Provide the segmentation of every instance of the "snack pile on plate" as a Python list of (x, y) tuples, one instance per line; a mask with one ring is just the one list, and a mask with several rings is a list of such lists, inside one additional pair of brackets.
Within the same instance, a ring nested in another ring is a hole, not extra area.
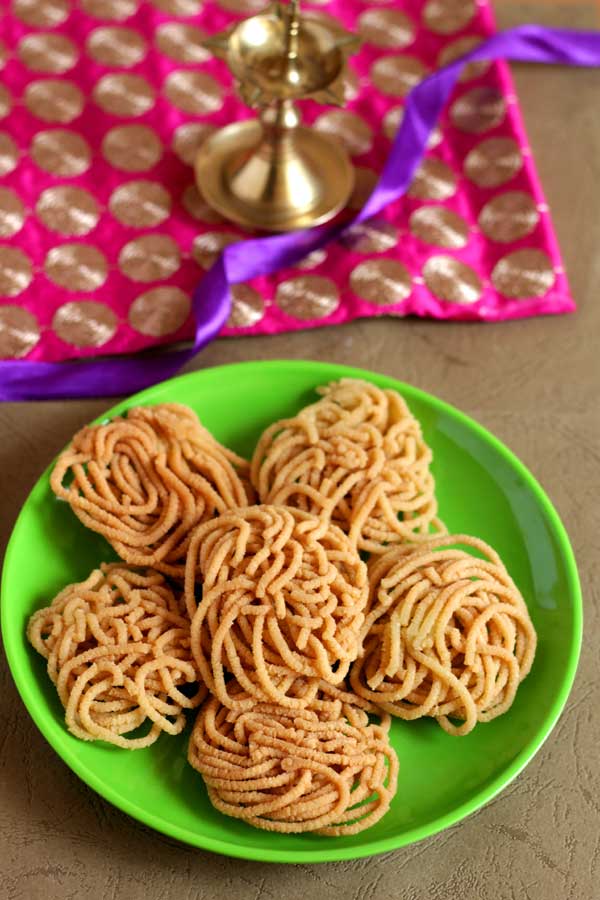
[(198, 709), (189, 744), (188, 761), (202, 776), (215, 809), (269, 831), (349, 835), (371, 826), (387, 812), (397, 786), (398, 761), (389, 739), (391, 720), (432, 717), (450, 734), (461, 735), (508, 710), (533, 661), (537, 639), (524, 600), (496, 552), (476, 537), (447, 534), (438, 512), (429, 450), (416, 420), (398, 393), (359, 380), (343, 379), (319, 389), (320, 398), (293, 417), (271, 424), (260, 438), (250, 464), (217, 442), (189, 408), (175, 404), (137, 407), (108, 422), (83, 428), (57, 460), (50, 482), (56, 495), (67, 502), (84, 525), (106, 537), (122, 561), (102, 564), (82, 583), (69, 585), (28, 621), (28, 639), (46, 661), (64, 709), (67, 728), (81, 740), (103, 740), (129, 750), (149, 746), (163, 733), (180, 734), (186, 723), (185, 709)]

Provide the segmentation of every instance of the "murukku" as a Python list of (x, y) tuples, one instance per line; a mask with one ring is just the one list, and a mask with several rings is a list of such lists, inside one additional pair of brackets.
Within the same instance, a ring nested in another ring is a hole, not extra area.
[(431, 532), (445, 532), (444, 526), (438, 518), (433, 476), (430, 469), (433, 454), (423, 439), (420, 426), (399, 394), (359, 380), (344, 379), (319, 389), (322, 399), (302, 409), (295, 417), (276, 422), (265, 430), (256, 448), (251, 465), (251, 479), (261, 502), (294, 506), (338, 525), (358, 548), (376, 554), (384, 552), (388, 545), (429, 538)]
[[(293, 707), (306, 706), (314, 696), (315, 680), (322, 678), (334, 684), (342, 681), (360, 650), (360, 636), (368, 590), (367, 569), (342, 530), (298, 509), (265, 505), (230, 511), (196, 528), (191, 539), (186, 563), (185, 598), (191, 620), (191, 648), (203, 681), (223, 705), (234, 707), (255, 701), (238, 699), (230, 690), (237, 682), (250, 697)], [(298, 675), (309, 679), (313, 692), (298, 697), (291, 689)], [(197, 579), (202, 581), (202, 599), (196, 604)]]
[[(85, 740), (103, 740), (129, 750), (151, 745), (161, 733), (179, 734), (185, 726), (185, 710), (200, 707), (188, 747), (188, 761), (202, 776), (215, 809), (267, 831), (350, 836), (376, 823), (387, 811), (397, 786), (398, 761), (389, 741), (391, 715), (408, 720), (431, 716), (450, 734), (461, 735), (507, 711), (532, 665), (537, 637), (522, 596), (495, 551), (477, 538), (446, 534), (437, 512), (431, 451), (401, 395), (351, 378), (320, 387), (321, 398), (292, 417), (272, 424), (262, 435), (250, 466), (208, 434), (191, 409), (177, 404), (137, 407), (104, 424), (83, 428), (58, 459), (50, 480), (55, 494), (68, 502), (83, 524), (107, 539), (125, 563), (104, 565), (82, 583), (70, 585), (28, 621), (28, 639), (43, 657), (62, 703), (69, 732)], [(163, 575), (184, 578), (183, 594), (175, 594)], [(367, 568), (358, 551), (372, 554)], [(255, 487), (261, 504), (253, 506)]]
[(251, 705), (239, 704), (243, 708), (229, 709), (212, 696), (199, 711), (189, 743), (188, 759), (193, 768), (201, 774), (206, 784), (210, 801), (217, 810), (264, 830), (287, 833), (314, 832), (330, 836), (351, 835), (370, 827), (388, 811), (397, 783), (398, 762), (384, 726), (370, 723), (366, 712), (353, 705), (318, 697), (310, 708), (294, 710), (273, 704), (257, 702), (252, 696), (245, 696)]
[[(487, 722), (505, 712), (513, 703), (518, 686), (530, 671), (536, 648), (536, 634), (524, 600), (496, 552), (480, 539), (456, 534), (421, 545), (397, 547), (372, 561), (369, 567), (370, 592), (369, 607), (363, 627), (363, 652), (350, 671), (350, 682), (354, 692), (401, 719), (413, 720), (425, 716), (434, 717), (449, 734), (465, 735), (479, 722)], [(483, 559), (451, 545), (462, 545), (482, 555)]]
[[(200, 683), (190, 650), (189, 623), (181, 600), (176, 597), (159, 572), (134, 571), (121, 564), (110, 564), (92, 572), (84, 582), (70, 585), (60, 592), (50, 605), (34, 613), (28, 622), (27, 635), (32, 645), (47, 661), (47, 670), (65, 709), (66, 724), (70, 732), (84, 740), (102, 740), (127, 749), (139, 749), (153, 744), (161, 733), (179, 734), (185, 726), (184, 709), (196, 708), (206, 696), (206, 689)], [(143, 737), (123, 737), (146, 723), (151, 725)], [(193, 685), (192, 693), (181, 691), (187, 685)]]
[(182, 576), (190, 533), (194, 526), (229, 508), (246, 505), (252, 498), (252, 491), (247, 480), (248, 463), (220, 444), (204, 429), (191, 409), (178, 404), (163, 404), (155, 406), (131, 408), (125, 415), (103, 424), (85, 427), (76, 434), (68, 448), (59, 457), (49, 480), (56, 496), (67, 501), (83, 524), (106, 538), (123, 560), (133, 565), (150, 566), (171, 576)]

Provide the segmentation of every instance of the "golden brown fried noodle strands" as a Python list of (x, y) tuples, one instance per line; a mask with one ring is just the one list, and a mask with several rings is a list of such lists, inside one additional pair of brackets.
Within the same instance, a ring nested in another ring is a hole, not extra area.
[(384, 726), (369, 724), (367, 713), (353, 705), (319, 698), (311, 708), (293, 710), (266, 703), (256, 703), (252, 697), (244, 698), (252, 704), (248, 709), (240, 694), (240, 709), (228, 710), (215, 698), (208, 699), (199, 712), (189, 744), (188, 757), (190, 764), (203, 776), (212, 805), (227, 815), (241, 819), (260, 829), (286, 833), (314, 832), (331, 836), (355, 834), (374, 824), (387, 812), (396, 788), (398, 763)]
[[(34, 648), (48, 660), (48, 674), (55, 685), (66, 712), (68, 730), (83, 740), (103, 740), (126, 749), (136, 749), (151, 746), (161, 733), (179, 734), (185, 726), (184, 709), (196, 708), (207, 694), (203, 685), (192, 698), (181, 692), (181, 687), (199, 681), (191, 656), (189, 637), (189, 622), (176, 598), (159, 572), (135, 572), (120, 564), (113, 564), (94, 571), (84, 583), (68, 585), (48, 607), (37, 611), (29, 620), (27, 635)], [(122, 737), (146, 722), (151, 722), (150, 730), (145, 736), (133, 738)]]
[(357, 380), (343, 379), (318, 390), (323, 399), (303, 409), (296, 417), (273, 423), (263, 434), (256, 448), (251, 465), (252, 482), (262, 503), (292, 505), (338, 525), (358, 548), (373, 553), (383, 553), (388, 545), (428, 538), (431, 526), (436, 532), (445, 530), (437, 515), (437, 504), (434, 493), (434, 480), (429, 468), (433, 454), (422, 439), (420, 426), (398, 393)]
[[(523, 599), (497, 554), (480, 539), (456, 534), (425, 544), (394, 548), (369, 566), (370, 590), (369, 608), (363, 628), (363, 654), (351, 669), (350, 680), (354, 692), (395, 716), (410, 720), (426, 716), (435, 717), (443, 729), (452, 734), (465, 735), (479, 722), (489, 721), (507, 710), (514, 700), (518, 685), (530, 671), (536, 647), (536, 635)], [(484, 556), (483, 560), (450, 544), (466, 545)], [(463, 720), (458, 727), (451, 719)]]
[[(291, 695), (290, 691), (298, 675), (314, 680), (322, 678), (334, 684), (341, 682), (360, 649), (359, 638), (367, 596), (367, 569), (346, 537), (337, 527), (323, 524), (315, 517), (295, 509), (265, 505), (230, 511), (196, 529), (190, 543), (186, 567), (185, 594), (188, 613), (192, 617), (191, 640), (193, 654), (203, 681), (223, 705), (234, 707), (254, 701), (236, 699), (229, 687), (237, 682), (249, 696), (291, 707), (306, 706), (317, 689), (316, 685), (304, 696)], [(203, 584), (202, 599), (196, 609), (195, 586), (200, 572)], [(226, 673), (234, 677), (228, 682)]]
[(242, 480), (247, 474), (248, 464), (219, 444), (200, 424), (192, 410), (178, 404), (164, 404), (156, 406), (131, 408), (125, 418), (118, 417), (105, 424), (85, 427), (75, 435), (69, 447), (61, 454), (51, 475), (51, 487), (57, 496), (67, 501), (85, 526), (103, 535), (122, 559), (133, 565), (149, 565), (167, 574), (182, 577), (190, 531), (196, 525), (229, 508), (247, 504), (251, 496)]

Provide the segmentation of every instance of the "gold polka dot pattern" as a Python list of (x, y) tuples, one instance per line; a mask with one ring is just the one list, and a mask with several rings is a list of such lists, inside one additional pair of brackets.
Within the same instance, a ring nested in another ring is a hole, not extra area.
[(31, 71), (50, 74), (58, 74), (66, 72), (74, 66), (78, 57), (78, 50), (75, 44), (69, 39), (61, 34), (43, 33), (35, 33), (25, 36), (18, 45), (18, 55), (23, 64)]
[(387, 258), (367, 260), (356, 267), (350, 275), (350, 285), (355, 294), (368, 302), (381, 306), (396, 304), (403, 301), (410, 295), (412, 287), (410, 274), (405, 266), (397, 260)]
[(127, 172), (146, 172), (158, 163), (162, 155), (163, 149), (160, 139), (154, 130), (148, 126), (139, 124), (140, 125), (125, 125), (112, 128), (105, 136), (102, 142), (102, 153), (106, 160), (117, 169)]
[(161, 286), (152, 289), (142, 294), (135, 299), (130, 308), (128, 317), (129, 323), (135, 330), (146, 336), (158, 338), (173, 334), (186, 322), (191, 310), (191, 303), (189, 295), (179, 288), (172, 286)]
[(383, 218), (374, 218), (350, 227), (344, 234), (342, 239), (344, 244), (352, 251), (361, 254), (382, 253), (393, 248), (398, 243), (399, 231), (395, 226)]
[(325, 248), (318, 248), (306, 256), (297, 263), (296, 267), (302, 270), (308, 270), (313, 269), (322, 264), (327, 259), (327, 252)]
[(377, 173), (372, 169), (364, 167), (355, 167), (354, 171), (355, 179), (353, 191), (348, 204), (352, 210), (358, 210), (362, 209), (366, 201), (372, 192), (375, 185), (378, 179)]
[(21, 358), (31, 351), (39, 341), (40, 335), (39, 325), (34, 315), (22, 307), (10, 304), (0, 306), (0, 359)]
[(456, 213), (449, 209), (441, 206), (424, 206), (412, 213), (409, 221), (411, 233), (424, 242), (430, 245), (451, 249), (458, 249), (464, 247), (468, 241), (469, 228), (464, 219)]
[(358, 19), (357, 30), (363, 40), (378, 47), (400, 50), (408, 46), (415, 38), (415, 28), (413, 22), (402, 11), (391, 9), (376, 9), (366, 10)]
[(113, 21), (122, 21), (133, 15), (137, 10), (140, 4), (140, 0), (81, 0), (81, 4), (85, 12), (98, 19)]
[[(404, 116), (404, 106), (396, 106), (388, 110), (383, 120), (383, 130), (386, 137), (393, 141), (395, 138)], [(440, 128), (436, 126), (430, 134), (427, 144), (427, 149), (432, 149), (440, 144), (442, 139), (442, 134)]]
[(146, 180), (125, 182), (111, 194), (108, 205), (111, 213), (119, 222), (128, 227), (141, 228), (157, 226), (163, 222), (169, 217), (171, 210), (171, 197), (169, 193), (160, 183)]
[(500, 124), (504, 118), (506, 111), (506, 103), (499, 91), (490, 87), (477, 87), (464, 94), (453, 103), (450, 109), (450, 119), (455, 126), (464, 132), (478, 134), (489, 130)]
[(55, 176), (72, 177), (82, 174), (91, 166), (91, 150), (86, 141), (76, 132), (62, 129), (52, 129), (52, 130), (36, 132), (30, 148), (31, 157), (39, 168)]
[(121, 117), (132, 117), (141, 116), (154, 106), (155, 98), (155, 90), (143, 76), (126, 73), (105, 75), (98, 81), (93, 90), (92, 95), (96, 103), (106, 112)]
[[(339, 28), (339, 18), (323, 10), (311, 10), (311, 17), (314, 21), (319, 22), (333, 28)], [(224, 5), (223, 0), (220, 0), (222, 6)], [(259, 3), (259, 0), (255, 1)]]
[(184, 190), (182, 196), (182, 203), (187, 212), (196, 220), (208, 224), (217, 224), (225, 221), (225, 219), (208, 205), (194, 184), (190, 184)]
[[(475, 36), (464, 36), (445, 46), (440, 53), (438, 59), (438, 64), (441, 68), (475, 49), (482, 42), (482, 38)], [(479, 77), (486, 73), (490, 67), (491, 63), (487, 61), (476, 61), (464, 65), (458, 79), (460, 83), (469, 81)]]
[(406, 55), (398, 56), (384, 56), (377, 60), (371, 68), (370, 75), (373, 84), (383, 93), (390, 96), (403, 97), (426, 76), (427, 70), (424, 64), (415, 57)]
[(202, 0), (152, 0), (152, 5), (161, 11), (167, 14), (178, 17), (189, 17), (194, 16), (201, 12), (202, 6)]
[(14, 236), (23, 226), (25, 219), (25, 210), (22, 202), (18, 195), (10, 188), (0, 187), (0, 237), (8, 238)]
[(180, 264), (180, 252), (178, 244), (168, 235), (149, 234), (126, 243), (121, 249), (118, 260), (119, 269), (125, 275), (134, 281), (147, 283), (166, 279), (176, 272)]
[(59, 338), (69, 344), (80, 348), (93, 347), (99, 347), (107, 343), (115, 334), (118, 323), (115, 313), (105, 304), (94, 301), (72, 301), (61, 306), (54, 315), (52, 321), (52, 328)]
[(473, 18), (475, 13), (475, 0), (428, 0), (423, 12), (423, 19), (429, 29), (438, 35), (449, 35), (457, 32), (466, 27)]
[(205, 123), (185, 123), (177, 128), (173, 134), (172, 145), (174, 151), (181, 161), (190, 166), (194, 164), (196, 156), (203, 142), (216, 130), (215, 126)]
[(404, 106), (393, 106), (385, 114), (383, 120), (383, 132), (388, 139), (393, 140), (396, 136), (404, 117)]
[(47, 188), (40, 195), (36, 204), (35, 211), (40, 221), (50, 230), (64, 236), (82, 236), (88, 234), (97, 224), (99, 217), (99, 208), (96, 200), (92, 194), (82, 188), (66, 185)]
[(282, 311), (291, 317), (302, 320), (325, 318), (332, 314), (339, 305), (339, 296), (337, 286), (331, 279), (316, 275), (303, 275), (283, 282), (278, 285), (275, 297), (275, 302)]
[(53, 28), (65, 22), (69, 15), (71, 3), (67, 0), (13, 0), (12, 8), (16, 16), (27, 25), (34, 28)]
[(181, 111), (194, 115), (207, 115), (218, 110), (222, 106), (223, 87), (205, 72), (192, 70), (175, 70), (168, 75), (165, 82), (165, 93), (170, 102)]
[(478, 275), (471, 267), (456, 258), (441, 255), (430, 257), (423, 268), (423, 276), (426, 284), (433, 295), (442, 301), (463, 304), (469, 304), (477, 302), (480, 298), (482, 293), (482, 285)]
[(245, 284), (240, 284), (232, 286), (231, 295), (232, 306), (230, 315), (227, 323), (227, 327), (234, 328), (248, 328), (260, 321), (264, 315), (265, 309), (263, 300), (260, 294), (250, 286)]
[(240, 236), (229, 232), (205, 232), (194, 239), (192, 251), (192, 255), (202, 268), (207, 269), (214, 263), (223, 249), (225, 247), (240, 240)]
[(0, 132), (0, 176), (6, 175), (13, 171), (18, 166), (19, 153), (18, 149), (12, 137), (4, 132)]
[(488, 202), (482, 209), (479, 215), (478, 222), (481, 231), (492, 240), (503, 243), (510, 243), (529, 235), (537, 226), (540, 216), (534, 200), (529, 194), (521, 191), (511, 191), (499, 195)]
[(241, 14), (245, 13), (249, 14), (258, 12), (264, 9), (268, 4), (268, 0), (218, 0), (219, 5), (224, 9), (231, 12)]
[(12, 97), (9, 91), (4, 85), (0, 84), (0, 119), (6, 117), (12, 108)]
[(413, 181), (408, 191), (409, 197), (425, 200), (444, 200), (452, 196), (456, 191), (456, 177), (453, 170), (444, 162), (436, 158), (431, 157), (424, 160), (417, 170)]
[(464, 167), (465, 173), (470, 180), (478, 186), (484, 188), (493, 188), (501, 186), (511, 179), (522, 169), (523, 159), (519, 146), (514, 139), (505, 137), (494, 137), (483, 141), (470, 151), (465, 160)]
[(143, 60), (147, 52), (147, 44), (139, 31), (126, 27), (112, 26), (114, 27), (98, 27), (91, 32), (86, 41), (86, 50), (90, 57), (103, 65), (107, 66), (128, 68), (137, 64)]
[(178, 62), (191, 63), (203, 63), (211, 57), (211, 53), (202, 44), (206, 36), (204, 32), (194, 26), (176, 22), (169, 22), (159, 26), (156, 32), (155, 41), (158, 48), (164, 55)]
[(54, 122), (64, 124), (70, 123), (80, 115), (84, 106), (84, 97), (80, 89), (73, 83), (67, 80), (47, 79), (31, 82), (25, 89), (25, 103), (28, 110), (38, 118), (46, 122)]
[[(121, 329), (140, 346), (175, 334), (191, 317), (189, 256), (207, 270), (225, 247), (244, 237), (206, 203), (190, 171), (203, 143), (223, 122), (216, 115), (226, 102), (235, 113), (234, 87), (203, 66), (212, 57), (204, 42), (213, 23), (200, 0), (17, 0), (6, 0), (18, 23), (14, 42), (0, 42), (0, 69), (5, 68), (0, 94), (0, 177), (16, 171), (16, 182), (0, 187), (0, 299), (0, 358), (23, 357), (48, 334), (23, 303), (35, 311), (35, 292), (64, 287), (74, 300), (58, 309), (52, 328), (71, 348), (102, 347)], [(342, 247), (361, 257), (347, 257), (346, 290), (356, 295), (346, 319), (359, 311), (358, 299), (392, 315), (410, 311), (413, 277), (443, 303), (474, 304), (490, 283), (450, 253), (468, 247), (471, 233), (481, 232), (497, 264), (477, 263), (481, 243), (477, 238), (467, 258), (489, 278), (495, 291), (512, 300), (543, 296), (557, 277), (549, 257), (535, 247), (515, 251), (511, 243), (532, 236), (533, 243), (546, 246), (538, 226), (541, 208), (528, 191), (528, 173), (515, 182), (525, 163), (508, 118), (504, 134), (485, 134), (503, 125), (508, 103), (487, 77), (491, 64), (483, 60), (464, 67), (442, 131), (436, 126), (428, 142), (429, 151), (447, 140), (447, 147), (425, 158), (407, 193), (410, 198), (380, 217), (351, 228), (341, 239)], [(363, 41), (364, 53), (339, 80), (347, 102), (359, 98), (358, 104), (335, 109), (325, 101), (311, 126), (342, 144), (353, 158), (360, 158), (348, 210), (361, 210), (375, 186), (383, 161), (402, 121), (405, 95), (436, 66), (443, 66), (475, 48), (485, 36), (475, 13), (479, 0), (424, 0), (419, 6), (387, 0), (349, 7), (349, 25)], [(341, 304), (337, 274), (330, 278), (341, 248), (319, 248), (294, 266), (295, 274), (281, 273), (273, 302), (252, 284), (234, 285), (228, 328), (249, 329), (281, 311), (295, 320), (327, 319)], [(268, 0), (214, 0), (223, 26), (268, 7)], [(475, 228), (456, 211), (466, 208), (459, 197), (453, 210), (443, 205), (470, 183), (485, 190)], [(124, 293), (129, 326), (111, 308), (115, 294), (100, 295), (110, 273)], [(308, 0), (305, 11), (317, 21), (339, 24), (325, 0)], [(10, 115), (27, 117), (33, 126), (29, 147), (22, 147)], [(42, 235), (43, 256), (27, 247), (34, 228)], [(87, 66), (96, 83), (81, 89), (80, 72)], [(116, 241), (109, 260), (102, 251), (111, 230)], [(102, 130), (88, 137), (88, 123), (96, 118)], [(17, 185), (28, 183), (30, 165), (34, 195)], [(22, 82), (12, 82), (13, 67), (21, 68)], [(1, 243), (16, 237), (19, 247)], [(406, 243), (408, 264), (400, 261)]]
[(0, 246), (0, 298), (17, 296), (25, 290), (31, 282), (33, 277), (32, 265), (28, 256), (21, 250), (15, 247), (7, 246)]
[(319, 131), (332, 137), (340, 142), (346, 149), (351, 156), (357, 156), (368, 152), (371, 148), (373, 140), (373, 131), (363, 118), (347, 110), (334, 109), (326, 112), (317, 118), (314, 126)]
[(510, 299), (524, 300), (543, 296), (555, 283), (555, 273), (551, 261), (544, 251), (533, 248), (528, 248), (512, 252), (499, 261), (493, 269), (491, 279), (494, 286), (501, 294)]
[(99, 249), (88, 244), (70, 243), (52, 248), (47, 255), (44, 264), (44, 271), (48, 279), (53, 283), (70, 291), (92, 292), (101, 286), (105, 282), (108, 272), (108, 264), (106, 259)]

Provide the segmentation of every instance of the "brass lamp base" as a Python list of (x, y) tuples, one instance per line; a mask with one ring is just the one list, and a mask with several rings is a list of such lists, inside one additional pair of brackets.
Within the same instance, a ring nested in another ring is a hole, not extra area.
[(328, 137), (303, 127), (283, 128), (279, 135), (281, 139), (274, 142), (270, 129), (256, 120), (249, 120), (224, 127), (204, 143), (195, 165), (196, 181), (207, 203), (225, 217), (245, 227), (276, 232), (292, 231), (323, 223), (337, 214), (347, 203), (354, 185), (354, 170), (344, 150)]

